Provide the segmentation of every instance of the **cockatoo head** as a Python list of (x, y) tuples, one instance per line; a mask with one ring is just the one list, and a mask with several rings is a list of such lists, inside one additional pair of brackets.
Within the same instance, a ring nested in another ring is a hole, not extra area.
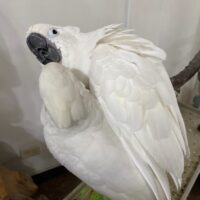
[(43, 65), (45, 65), (51, 62), (56, 62), (61, 64), (68, 68), (72, 69), (77, 78), (81, 81), (87, 86), (88, 84), (88, 74), (91, 60), (90, 59), (90, 54), (99, 39), (98, 33), (96, 36), (96, 32), (85, 33), (81, 33), (78, 27), (67, 26), (63, 27), (46, 24), (37, 24), (32, 26), (28, 30), (26, 39), (28, 47), (31, 51)]
[(66, 64), (69, 68), (70, 66), (68, 65), (73, 65), (72, 61), (74, 60), (74, 55), (78, 56), (80, 52), (79, 47), (79, 36), (80, 32), (78, 27), (73, 27), (69, 26), (65, 27), (61, 27), (47, 24), (37, 24), (30, 27), (27, 33), (27, 44), (29, 48), (32, 52), (43, 65), (45, 65), (50, 62), (58, 62), (62, 64)]

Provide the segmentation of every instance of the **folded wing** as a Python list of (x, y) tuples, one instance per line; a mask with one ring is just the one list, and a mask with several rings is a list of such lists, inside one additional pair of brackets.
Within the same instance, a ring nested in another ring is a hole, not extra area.
[[(156, 57), (157, 48), (150, 48), (153, 44), (141, 39), (140, 43), (145, 42), (143, 45), (138, 43), (139, 53), (135, 50), (131, 50), (132, 44), (126, 45), (123, 41), (126, 37), (126, 41), (131, 39), (131, 35), (118, 36), (114, 34), (115, 39), (104, 39), (104, 42), (98, 45), (92, 57), (91, 76), (91, 85), (98, 100), (101, 105), (107, 120), (119, 139), (121, 140), (122, 144), (130, 158), (137, 166), (139, 170), (153, 191), (158, 200), (161, 196), (161, 192), (165, 193), (165, 199), (170, 199), (170, 191), (167, 177), (167, 173), (170, 174), (178, 188), (180, 187), (182, 174), (184, 169), (184, 153), (186, 156), (189, 152), (185, 128), (183, 120), (179, 110), (174, 92), (168, 76), (162, 63), (161, 51), (158, 52), (158, 57)], [(153, 173), (156, 181), (153, 180), (150, 174), (150, 169)], [(149, 50), (145, 49), (145, 45), (149, 46)], [(159, 181), (159, 186), (155, 183)]]

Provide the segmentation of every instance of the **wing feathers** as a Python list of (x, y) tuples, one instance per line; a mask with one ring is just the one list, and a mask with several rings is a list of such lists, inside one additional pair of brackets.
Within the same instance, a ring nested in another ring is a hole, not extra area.
[[(158, 199), (170, 199), (169, 185), (166, 174), (168, 172), (172, 177), (177, 187), (179, 187), (184, 166), (184, 158), (183, 151), (186, 151), (187, 139), (180, 130), (180, 127), (184, 127), (181, 116), (177, 110), (178, 106), (175, 97), (174, 92), (169, 85), (169, 81), (164, 68), (162, 64), (157, 63), (146, 57), (147, 55), (153, 58), (154, 54), (161, 58), (154, 46), (151, 50), (152, 44), (143, 40), (135, 39), (145, 44), (148, 48), (144, 57), (140, 57), (140, 53), (136, 54), (131, 50), (132, 46), (128, 45), (120, 44), (120, 48), (113, 48), (112, 44), (102, 44), (97, 47), (93, 56), (91, 75), (91, 83), (95, 93), (101, 105), (107, 119), (110, 125), (121, 141), (132, 162), (137, 165), (140, 172), (144, 177)], [(165, 195), (165, 197), (160, 198), (158, 184)], [(120, 40), (116, 42), (121, 41), (119, 36), (116, 37)], [(154, 181), (151, 180), (154, 175)], [(151, 52), (153, 48), (154, 52)]]

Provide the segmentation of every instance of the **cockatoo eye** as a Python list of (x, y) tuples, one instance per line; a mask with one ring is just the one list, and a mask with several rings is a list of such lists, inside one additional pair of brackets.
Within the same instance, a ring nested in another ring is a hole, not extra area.
[(59, 33), (57, 29), (53, 28), (49, 30), (48, 35), (48, 36), (52, 38), (53, 37), (57, 36)]

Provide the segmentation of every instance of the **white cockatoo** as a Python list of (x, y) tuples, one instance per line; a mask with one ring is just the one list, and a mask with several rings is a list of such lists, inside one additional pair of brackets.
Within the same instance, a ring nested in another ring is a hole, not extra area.
[(78, 27), (61, 27), (45, 24), (36, 24), (29, 28), (27, 36), (27, 43), (30, 49), (37, 57), (43, 66), (39, 81), (40, 91), (44, 104), (41, 115), (41, 119), (44, 126), (44, 135), (48, 148), (57, 160), (95, 190), (113, 200), (170, 200), (171, 196), (168, 178), (169, 174), (178, 189), (180, 188), (184, 166), (184, 157), (189, 155), (188, 143), (184, 123), (179, 109), (174, 91), (167, 73), (162, 63), (166, 56), (164, 51), (157, 47), (153, 43), (134, 34), (130, 30), (124, 29), (119, 25), (110, 25), (89, 33), (81, 33)]

